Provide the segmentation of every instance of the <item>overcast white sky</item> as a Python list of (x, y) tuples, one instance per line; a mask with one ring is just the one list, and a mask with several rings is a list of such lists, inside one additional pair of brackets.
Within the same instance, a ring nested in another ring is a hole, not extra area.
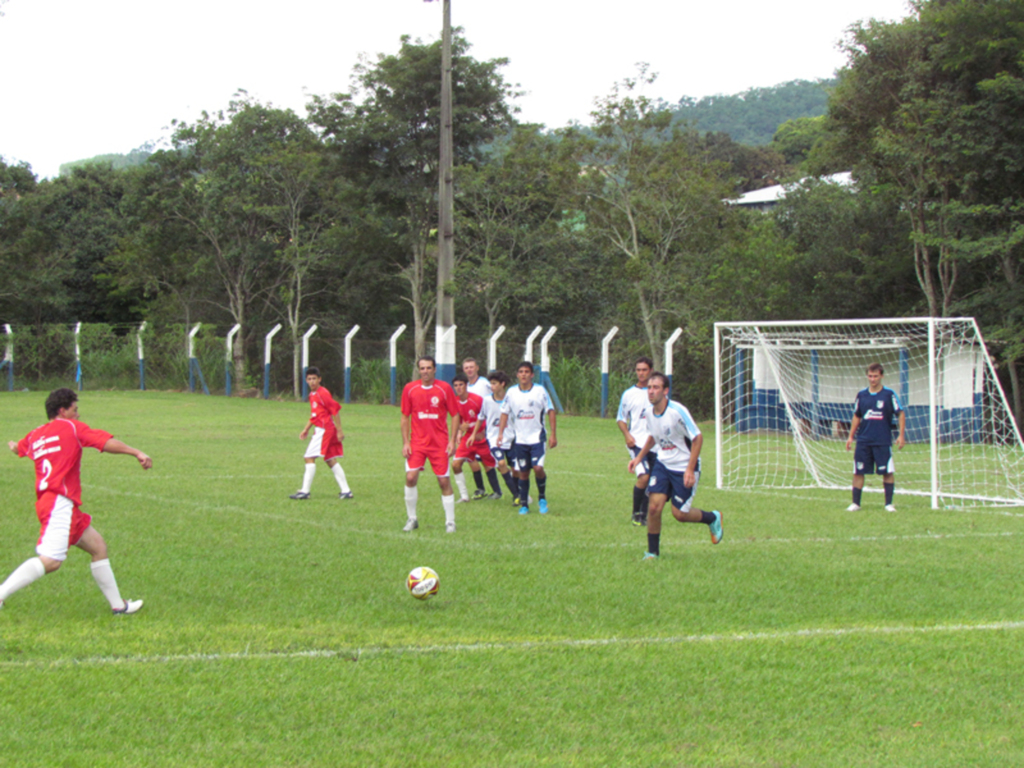
[[(55, 176), (61, 163), (105, 153), (122, 153), (164, 136), (171, 119), (194, 120), (202, 110), (224, 109), (236, 89), (244, 88), (257, 99), (303, 113), (307, 95), (346, 91), (352, 67), (360, 53), (396, 52), (402, 33), (428, 41), (439, 37), (442, 5), (418, 0), (289, 0), (178, 0), (166, 3), (123, 0), (0, 0), (0, 153), (8, 162), (27, 161), (41, 178)], [(613, 83), (635, 73), (636, 62), (647, 61), (660, 76), (650, 94), (674, 103), (681, 97), (733, 93), (792, 80), (828, 77), (845, 62), (836, 45), (849, 25), (864, 18), (898, 19), (908, 14), (906, 0), (860, 0), (848, 3), (813, 0), (723, 0), (716, 2), (577, 0), (507, 3), (490, 0), (452, 0), (453, 25), (463, 27), (476, 59), (509, 58), (506, 79), (523, 87), (520, 119), (560, 128), (575, 119), (586, 123), (595, 98), (607, 94)]]

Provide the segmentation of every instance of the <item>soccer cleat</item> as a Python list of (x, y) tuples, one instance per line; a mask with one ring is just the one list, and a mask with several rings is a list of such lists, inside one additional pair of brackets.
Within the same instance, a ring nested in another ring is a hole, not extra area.
[(534, 502), (531, 495), (527, 500), (523, 500), (517, 496), (513, 498), (513, 506), (521, 506), (525, 504), (529, 505), (528, 504)]
[(643, 518), (641, 512), (637, 511), (632, 514), (632, 524), (638, 527), (643, 525)]
[(488, 497), (488, 495), (484, 489), (479, 488), (474, 491), (472, 499), (475, 500), (480, 500), (484, 499)]
[(484, 497), (488, 500), (499, 500), (503, 497), (501, 493), (492, 493)]
[(528, 506), (524, 506), (526, 505), (520, 507), (519, 512), (520, 515), (527, 515), (529, 512)]
[(296, 500), (307, 500), (310, 498), (310, 494), (302, 491), (298, 491), (288, 497), (291, 499)]
[(659, 555), (654, 553), (646, 552), (643, 557), (641, 561), (655, 560), (659, 559)]
[(354, 499), (354, 494), (350, 491), (348, 492), (339, 492), (339, 499)]
[(852, 503), (846, 509), (847, 512), (859, 512), (861, 508), (858, 504)]
[(452, 533), (456, 532), (456, 523), (453, 521), (447, 521), (445, 527), (446, 533)]
[(539, 514), (548, 514), (548, 505), (546, 499), (539, 499)]
[(115, 615), (128, 615), (136, 613), (143, 607), (143, 600), (124, 600), (124, 607), (120, 609), (112, 609), (112, 613)]
[(407, 521), (407, 522), (403, 528), (403, 532), (410, 532), (418, 528), (418, 520), (414, 518)]
[(897, 512), (896, 507), (892, 504), (888, 504), (886, 505), (885, 506), (885, 511), (890, 512)]
[(465, 497), (461, 497), (455, 501), (456, 504), (467, 503), (471, 502), (468, 496), (463, 496)]
[(724, 536), (722, 524), (722, 515), (718, 510), (713, 510), (712, 513), (715, 517), (715, 521), (709, 524), (711, 539), (713, 544), (719, 544)]

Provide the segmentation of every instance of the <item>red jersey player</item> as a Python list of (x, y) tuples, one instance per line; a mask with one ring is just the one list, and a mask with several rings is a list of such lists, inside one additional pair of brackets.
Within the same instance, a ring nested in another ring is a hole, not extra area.
[[(421, 380), (411, 382), (404, 387), (401, 399), (401, 428), (406, 471), (405, 494), (407, 522), (403, 530), (408, 532), (418, 528), (416, 508), (418, 496), (417, 486), (419, 475), (429, 461), (440, 486), (446, 519), (446, 532), (455, 533), (455, 502), (449, 476), (449, 458), (454, 452), (460, 421), (457, 402), (453, 391), (447, 383), (436, 380), (436, 361), (431, 357), (420, 357), (416, 363)], [(451, 433), (448, 426), (448, 415), (453, 417)]]
[(143, 606), (143, 600), (122, 600), (109, 560), (106, 543), (98, 531), (91, 526), (91, 517), (80, 510), (81, 500), (80, 465), (83, 447), (90, 447), (108, 453), (133, 455), (145, 470), (152, 466), (152, 458), (101, 430), (93, 429), (78, 420), (77, 393), (63, 387), (50, 393), (45, 404), (48, 422), (32, 431), (19, 442), (9, 441), (9, 448), (20, 457), (31, 456), (35, 464), (37, 502), (36, 509), (41, 528), (36, 550), (38, 556), (26, 561), (14, 571), (0, 587), (0, 607), (11, 594), (61, 567), (71, 545), (77, 546), (92, 556), (91, 571), (96, 582), (115, 614), (133, 614)]
[(479, 429), (479, 421), (483, 400), (481, 396), (468, 391), (468, 376), (464, 373), (456, 373), (451, 384), (457, 397), (460, 414), (462, 438), (459, 440), (452, 466), (453, 475), (460, 494), (460, 501), (467, 502), (469, 498), (462, 468), (463, 463), (468, 460), (473, 473), (476, 489), (473, 498), (478, 499), (488, 498), (483, 483), (479, 462), (483, 463), (487, 470), (489, 480), (494, 491), (490, 498), (501, 498), (500, 488), (495, 470), (496, 462), (491, 453), (489, 444), (486, 437), (486, 429)]
[(301, 489), (289, 497), (295, 500), (305, 500), (310, 498), (311, 487), (316, 471), (315, 459), (322, 458), (333, 473), (340, 489), (339, 499), (353, 499), (354, 495), (348, 485), (344, 471), (338, 461), (343, 455), (342, 441), (344, 436), (341, 428), (339, 414), (341, 405), (335, 401), (326, 387), (322, 386), (320, 373), (318, 368), (311, 366), (307, 368), (306, 381), (310, 391), (309, 400), (311, 411), (311, 417), (299, 436), (304, 441), (312, 428), (314, 433), (304, 455), (305, 461), (305, 470)]

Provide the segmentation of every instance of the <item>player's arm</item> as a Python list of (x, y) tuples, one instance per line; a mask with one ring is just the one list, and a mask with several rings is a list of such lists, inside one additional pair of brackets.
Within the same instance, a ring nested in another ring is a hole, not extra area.
[(508, 423), (508, 414), (503, 411), (500, 416), (499, 422), (498, 445), (503, 445), (504, 441), (504, 432)]
[(699, 434), (691, 441), (690, 454), (690, 458), (686, 469), (684, 473), (684, 485), (688, 488), (692, 488), (696, 482), (696, 469), (698, 465), (701, 450), (703, 442), (703, 435)]
[(628, 466), (628, 470), (630, 473), (634, 472), (635, 468), (644, 460), (654, 445), (654, 436), (649, 435), (644, 445), (637, 456), (630, 460)]
[(617, 425), (624, 437), (626, 446), (629, 448), (635, 448), (636, 442), (629, 430), (627, 422), (618, 419)]
[(901, 409), (898, 413), (898, 421), (899, 431), (897, 441), (897, 445), (898, 449), (902, 449), (906, 444), (906, 437), (905, 433), (906, 429), (906, 415), (905, 411)]
[(475, 422), (467, 440), (467, 445), (471, 445), (477, 440), (476, 436), (479, 430), (480, 425), (485, 419), (484, 413), (481, 412), (478, 419)]
[(411, 447), (411, 414), (402, 413), (401, 418), (401, 432), (403, 443), (403, 457), (407, 459), (411, 457), (412, 452)]
[(461, 419), (461, 415), (456, 412), (453, 416), (451, 428), (449, 434), (448, 455), (453, 456), (455, 452), (456, 448), (457, 437), (460, 433)]
[(550, 433), (548, 443), (548, 447), (552, 449), (557, 446), (556, 425), (556, 413), (554, 409), (549, 409), (548, 413), (549, 417)]
[(341, 424), (340, 419), (340, 405), (339, 410), (334, 414), (332, 418), (336, 429), (339, 442), (344, 439), (344, 435)]
[(102, 452), (107, 453), (133, 455), (138, 461), (144, 470), (152, 467), (152, 459), (145, 453), (128, 445), (122, 441), (115, 438), (111, 438), (103, 445)]
[(851, 426), (849, 436), (846, 445), (846, 450), (850, 450), (860, 424), (862, 419), (858, 414), (854, 414), (851, 421)]

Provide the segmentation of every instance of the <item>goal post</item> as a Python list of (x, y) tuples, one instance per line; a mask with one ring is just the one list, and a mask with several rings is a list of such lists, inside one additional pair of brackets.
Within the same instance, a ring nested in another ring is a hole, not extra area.
[[(869, 320), (715, 323), (716, 484), (718, 488), (850, 488), (854, 456), (845, 450), (856, 394), (867, 386), (866, 367), (875, 361), (884, 367), (883, 385), (895, 391), (906, 413), (907, 447), (894, 453), (898, 493), (929, 496), (932, 507), (989, 504), (1024, 505), (1024, 443), (974, 318), (898, 318)], [(865, 491), (882, 491), (881, 483), (868, 483)]]

